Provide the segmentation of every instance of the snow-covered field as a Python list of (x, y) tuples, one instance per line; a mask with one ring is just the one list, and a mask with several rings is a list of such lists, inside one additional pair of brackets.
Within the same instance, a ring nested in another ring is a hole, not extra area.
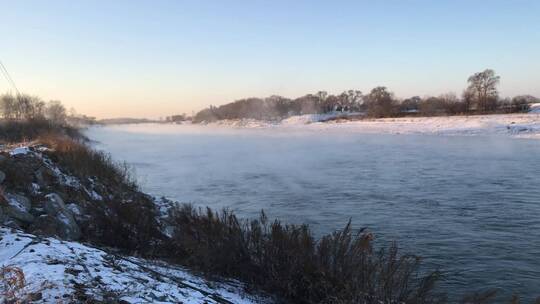
[[(81, 296), (90, 295), (99, 300), (114, 298), (132, 303), (267, 303), (268, 299), (243, 296), (242, 286), (236, 282), (219, 283), (209, 281), (189, 273), (184, 269), (141, 259), (120, 256), (74, 242), (61, 241), (53, 238), (42, 238), (6, 228), (0, 228), (0, 264), (2, 276), (11, 277), (16, 274), (12, 269), (23, 270), (25, 283), (13, 290), (13, 295), (24, 303), (30, 302), (35, 303), (72, 303), (81, 301)], [(1, 283), (0, 288), (6, 282), (5, 278)]]
[(423, 117), (392, 118), (368, 120), (340, 123), (342, 128), (349, 129), (361, 132), (378, 133), (403, 134), (428, 134), (451, 135), (508, 135), (522, 137), (538, 137), (540, 134), (540, 115), (536, 114), (508, 114), (506, 115), (461, 116)]
[(310, 115), (294, 116), (279, 122), (266, 122), (254, 120), (227, 120), (206, 124), (207, 127), (261, 128), (273, 128), (278, 130), (291, 131), (300, 129), (304, 131), (327, 131), (394, 134), (425, 134), (448, 135), (507, 135), (517, 137), (540, 138), (540, 107), (533, 107), (532, 113), (524, 114), (478, 115), (470, 116), (411, 117), (375, 119), (349, 120), (338, 120), (324, 121), (334, 117), (330, 115)]

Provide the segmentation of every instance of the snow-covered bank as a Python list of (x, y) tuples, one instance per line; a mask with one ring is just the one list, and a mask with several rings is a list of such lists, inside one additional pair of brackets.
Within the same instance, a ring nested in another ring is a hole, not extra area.
[(6, 228), (0, 228), (0, 265), (3, 276), (11, 277), (16, 274), (14, 269), (23, 271), (24, 283), (12, 292), (21, 302), (44, 303), (82, 302), (86, 299), (102, 301), (107, 300), (125, 301), (129, 303), (268, 303), (267, 299), (244, 296), (241, 284), (237, 282), (218, 283), (209, 281), (194, 275), (181, 268), (132, 257), (123, 257), (77, 243), (57, 240), (52, 238), (42, 238)]
[[(1, 147), (0, 155), (0, 303), (267, 303), (267, 299), (245, 294), (243, 285), (237, 281), (221, 279), (218, 283), (190, 273), (186, 269), (170, 264), (115, 254), (110, 248), (123, 249), (121, 243), (131, 238), (121, 230), (136, 234), (146, 220), (150, 220), (147, 227), (153, 231), (153, 239), (137, 240), (136, 247), (155, 246), (162, 235), (159, 229), (167, 227), (164, 216), (175, 203), (164, 199), (158, 200), (134, 189), (127, 188), (124, 180), (110, 180), (101, 175), (82, 176), (65, 163), (60, 163), (55, 148), (34, 142)], [(136, 219), (131, 222), (124, 216), (127, 209), (136, 214)], [(103, 244), (100, 250), (77, 241)], [(128, 251), (142, 257), (144, 249)], [(121, 220), (121, 225), (109, 226)], [(74, 142), (69, 150), (74, 152)], [(108, 242), (104, 240), (113, 237)]]
[(540, 138), (540, 112), (538, 113), (461, 116), (415, 117), (350, 120), (333, 120), (327, 121), (329, 117), (318, 115), (311, 115), (295, 116), (279, 122), (267, 122), (252, 120), (229, 120), (200, 125), (204, 128), (217, 127), (271, 129), (290, 131), (326, 131), (393, 134), (423, 134), (446, 135), (460, 135), (464, 136), (477, 135), (503, 135), (517, 137)]
[(343, 128), (352, 131), (371, 133), (410, 134), (464, 135), (506, 135), (520, 137), (539, 137), (540, 133), (540, 115), (536, 114), (508, 114), (504, 115), (459, 116), (423, 117), (416, 117), (394, 118), (366, 120), (339, 123), (333, 124), (338, 128)]

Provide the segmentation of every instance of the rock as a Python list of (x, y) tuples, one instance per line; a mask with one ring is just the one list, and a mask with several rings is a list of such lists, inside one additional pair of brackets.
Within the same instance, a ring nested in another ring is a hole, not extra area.
[(38, 301), (42, 300), (43, 297), (42, 292), (34, 292), (29, 295), (31, 301)]
[(45, 183), (43, 175), (43, 170), (41, 167), (40, 169), (35, 171), (35, 175), (38, 185), (41, 187), (45, 186)]
[(23, 226), (21, 222), (17, 220), (12, 218), (8, 218), (6, 221), (2, 222), (2, 225), (5, 227), (7, 227), (18, 230), (22, 230), (23, 229), (22, 226)]
[(16, 220), (18, 220), (24, 223), (32, 223), (35, 219), (33, 215), (27, 212), (22, 211), (18, 209), (11, 207), (5, 208), (5, 212), (7, 216)]
[(49, 214), (54, 216), (55, 215), (61, 210), (67, 209), (66, 208), (65, 204), (62, 198), (56, 193), (51, 193), (47, 195), (46, 196), (47, 200), (44, 205), (45, 211)]
[(59, 235), (58, 231), (59, 227), (58, 221), (52, 216), (48, 215), (42, 215), (37, 217), (33, 224), (31, 225), (30, 229), (32, 233), (43, 236), (55, 236)]
[(29, 199), (22, 195), (16, 194), (7, 193), (6, 192), (5, 197), (9, 204), (17, 205), (24, 209), (24, 210), (29, 211), (31, 208), (31, 203)]
[(68, 209), (73, 214), (75, 218), (79, 218), (83, 216), (83, 212), (82, 208), (78, 205), (74, 203), (71, 203), (66, 205), (66, 209)]
[(34, 173), (37, 183), (40, 187), (45, 188), (50, 185), (54, 183), (55, 179), (53, 172), (49, 169), (45, 167), (41, 167), (37, 169), (36, 169)]
[(2, 171), (0, 171), (0, 183), (4, 183), (2, 182), (4, 181), (6, 176), (4, 172)]
[(3, 210), (6, 216), (13, 219), (18, 220), (24, 223), (32, 223), (34, 220), (34, 216), (30, 212), (31, 204), (29, 199), (21, 195), (16, 194), (6, 193), (4, 197), (7, 203)]
[(10, 153), (11, 156), (24, 155), (28, 154), (30, 151), (29, 147), (23, 146), (22, 147), (18, 147), (13, 149)]
[[(73, 240), (78, 240), (81, 236), (81, 232), (79, 227), (75, 220), (73, 214), (66, 206), (63, 200), (59, 195), (55, 193), (51, 193), (46, 196), (47, 200), (44, 204), (44, 209), (48, 216), (55, 220), (55, 224), (56, 232), (55, 234), (64, 239)], [(46, 224), (48, 221), (50, 224), (50, 219), (43, 219), (40, 216), (40, 225)], [(39, 227), (43, 230), (47, 230), (46, 227)]]
[(72, 214), (68, 210), (64, 210), (56, 215), (56, 219), (63, 223), (60, 225), (59, 236), (66, 239), (71, 240), (77, 240), (81, 237), (81, 233), (80, 229), (75, 220)]

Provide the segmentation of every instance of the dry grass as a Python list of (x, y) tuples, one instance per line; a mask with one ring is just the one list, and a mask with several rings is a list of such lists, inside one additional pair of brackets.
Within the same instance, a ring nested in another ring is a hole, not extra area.
[(9, 266), (4, 266), (0, 268), (0, 303), (5, 304), (21, 304), (32, 303), (41, 298), (41, 292), (47, 288), (52, 286), (47, 282), (43, 282), (38, 290), (32, 292), (28, 290), (25, 276), (23, 270), (17, 267)]
[(295, 303), (436, 303), (443, 299), (434, 292), (435, 283), (439, 277), (438, 271), (421, 276), (419, 272), (420, 259), (414, 256), (400, 255), (395, 245), (387, 249), (374, 250), (371, 234), (364, 231), (353, 232), (349, 223), (342, 230), (326, 236), (317, 241), (307, 226), (285, 225), (277, 221), (269, 222), (264, 213), (256, 220), (249, 222), (239, 220), (230, 210), (216, 213), (209, 209), (205, 210), (196, 209), (189, 205), (184, 205), (172, 212), (175, 228), (173, 239), (173, 246), (178, 262), (194, 267), (209, 274), (216, 274), (236, 278)]
[(86, 143), (67, 136), (62, 136), (54, 133), (49, 133), (39, 137), (37, 141), (53, 149), (49, 156), (63, 168), (67, 168), (72, 174), (82, 179), (90, 177), (97, 177), (102, 183), (114, 185), (124, 185), (133, 190), (137, 189), (137, 183), (132, 169), (126, 162), (115, 162), (109, 154), (89, 148)]
[(36, 140), (37, 138), (46, 134), (54, 134), (67, 136), (74, 139), (82, 140), (86, 139), (77, 129), (69, 126), (54, 124), (44, 119), (33, 119), (29, 120), (0, 120), (0, 142), (5, 143), (10, 143)]
[(57, 163), (59, 167), (82, 180), (87, 180), (90, 176), (106, 187), (106, 203), (100, 202), (89, 202), (85, 208), (91, 221), (81, 227), (84, 239), (96, 244), (120, 249), (131, 254), (154, 255), (161, 249), (158, 245), (164, 238), (157, 220), (157, 209), (151, 198), (138, 191), (137, 181), (130, 166), (125, 163), (119, 163), (114, 161), (109, 154), (89, 148), (86, 143), (64, 136), (53, 134), (38, 138), (39, 142), (51, 148), (47, 153), (51, 160)]
[(0, 269), (0, 295), (4, 298), (4, 302), (9, 303), (18, 303), (22, 296), (23, 290), (26, 286), (26, 282), (25, 277), (23, 272), (20, 268), (14, 267), (9, 267), (7, 266)]

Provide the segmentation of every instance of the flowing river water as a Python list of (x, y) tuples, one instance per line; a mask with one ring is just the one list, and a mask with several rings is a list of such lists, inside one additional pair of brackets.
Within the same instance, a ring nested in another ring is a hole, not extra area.
[(404, 252), (421, 255), (427, 269), (441, 269), (445, 276), (441, 285), (452, 297), (472, 291), (500, 288), (503, 295), (520, 294), (523, 300), (531, 300), (540, 295), (540, 141), (499, 136), (454, 136), (365, 134), (335, 130), (311, 130), (280, 128), (215, 128), (206, 126), (142, 124), (90, 128), (86, 134), (97, 142), (95, 147), (109, 152), (116, 160), (125, 161), (133, 166), (144, 191), (155, 195), (214, 208), (230, 207), (243, 217), (256, 217), (263, 208), (268, 215), (292, 223), (308, 223), (318, 235), (329, 233), (344, 226), (350, 218), (355, 227), (368, 227), (375, 235), (379, 245), (394, 240)]

